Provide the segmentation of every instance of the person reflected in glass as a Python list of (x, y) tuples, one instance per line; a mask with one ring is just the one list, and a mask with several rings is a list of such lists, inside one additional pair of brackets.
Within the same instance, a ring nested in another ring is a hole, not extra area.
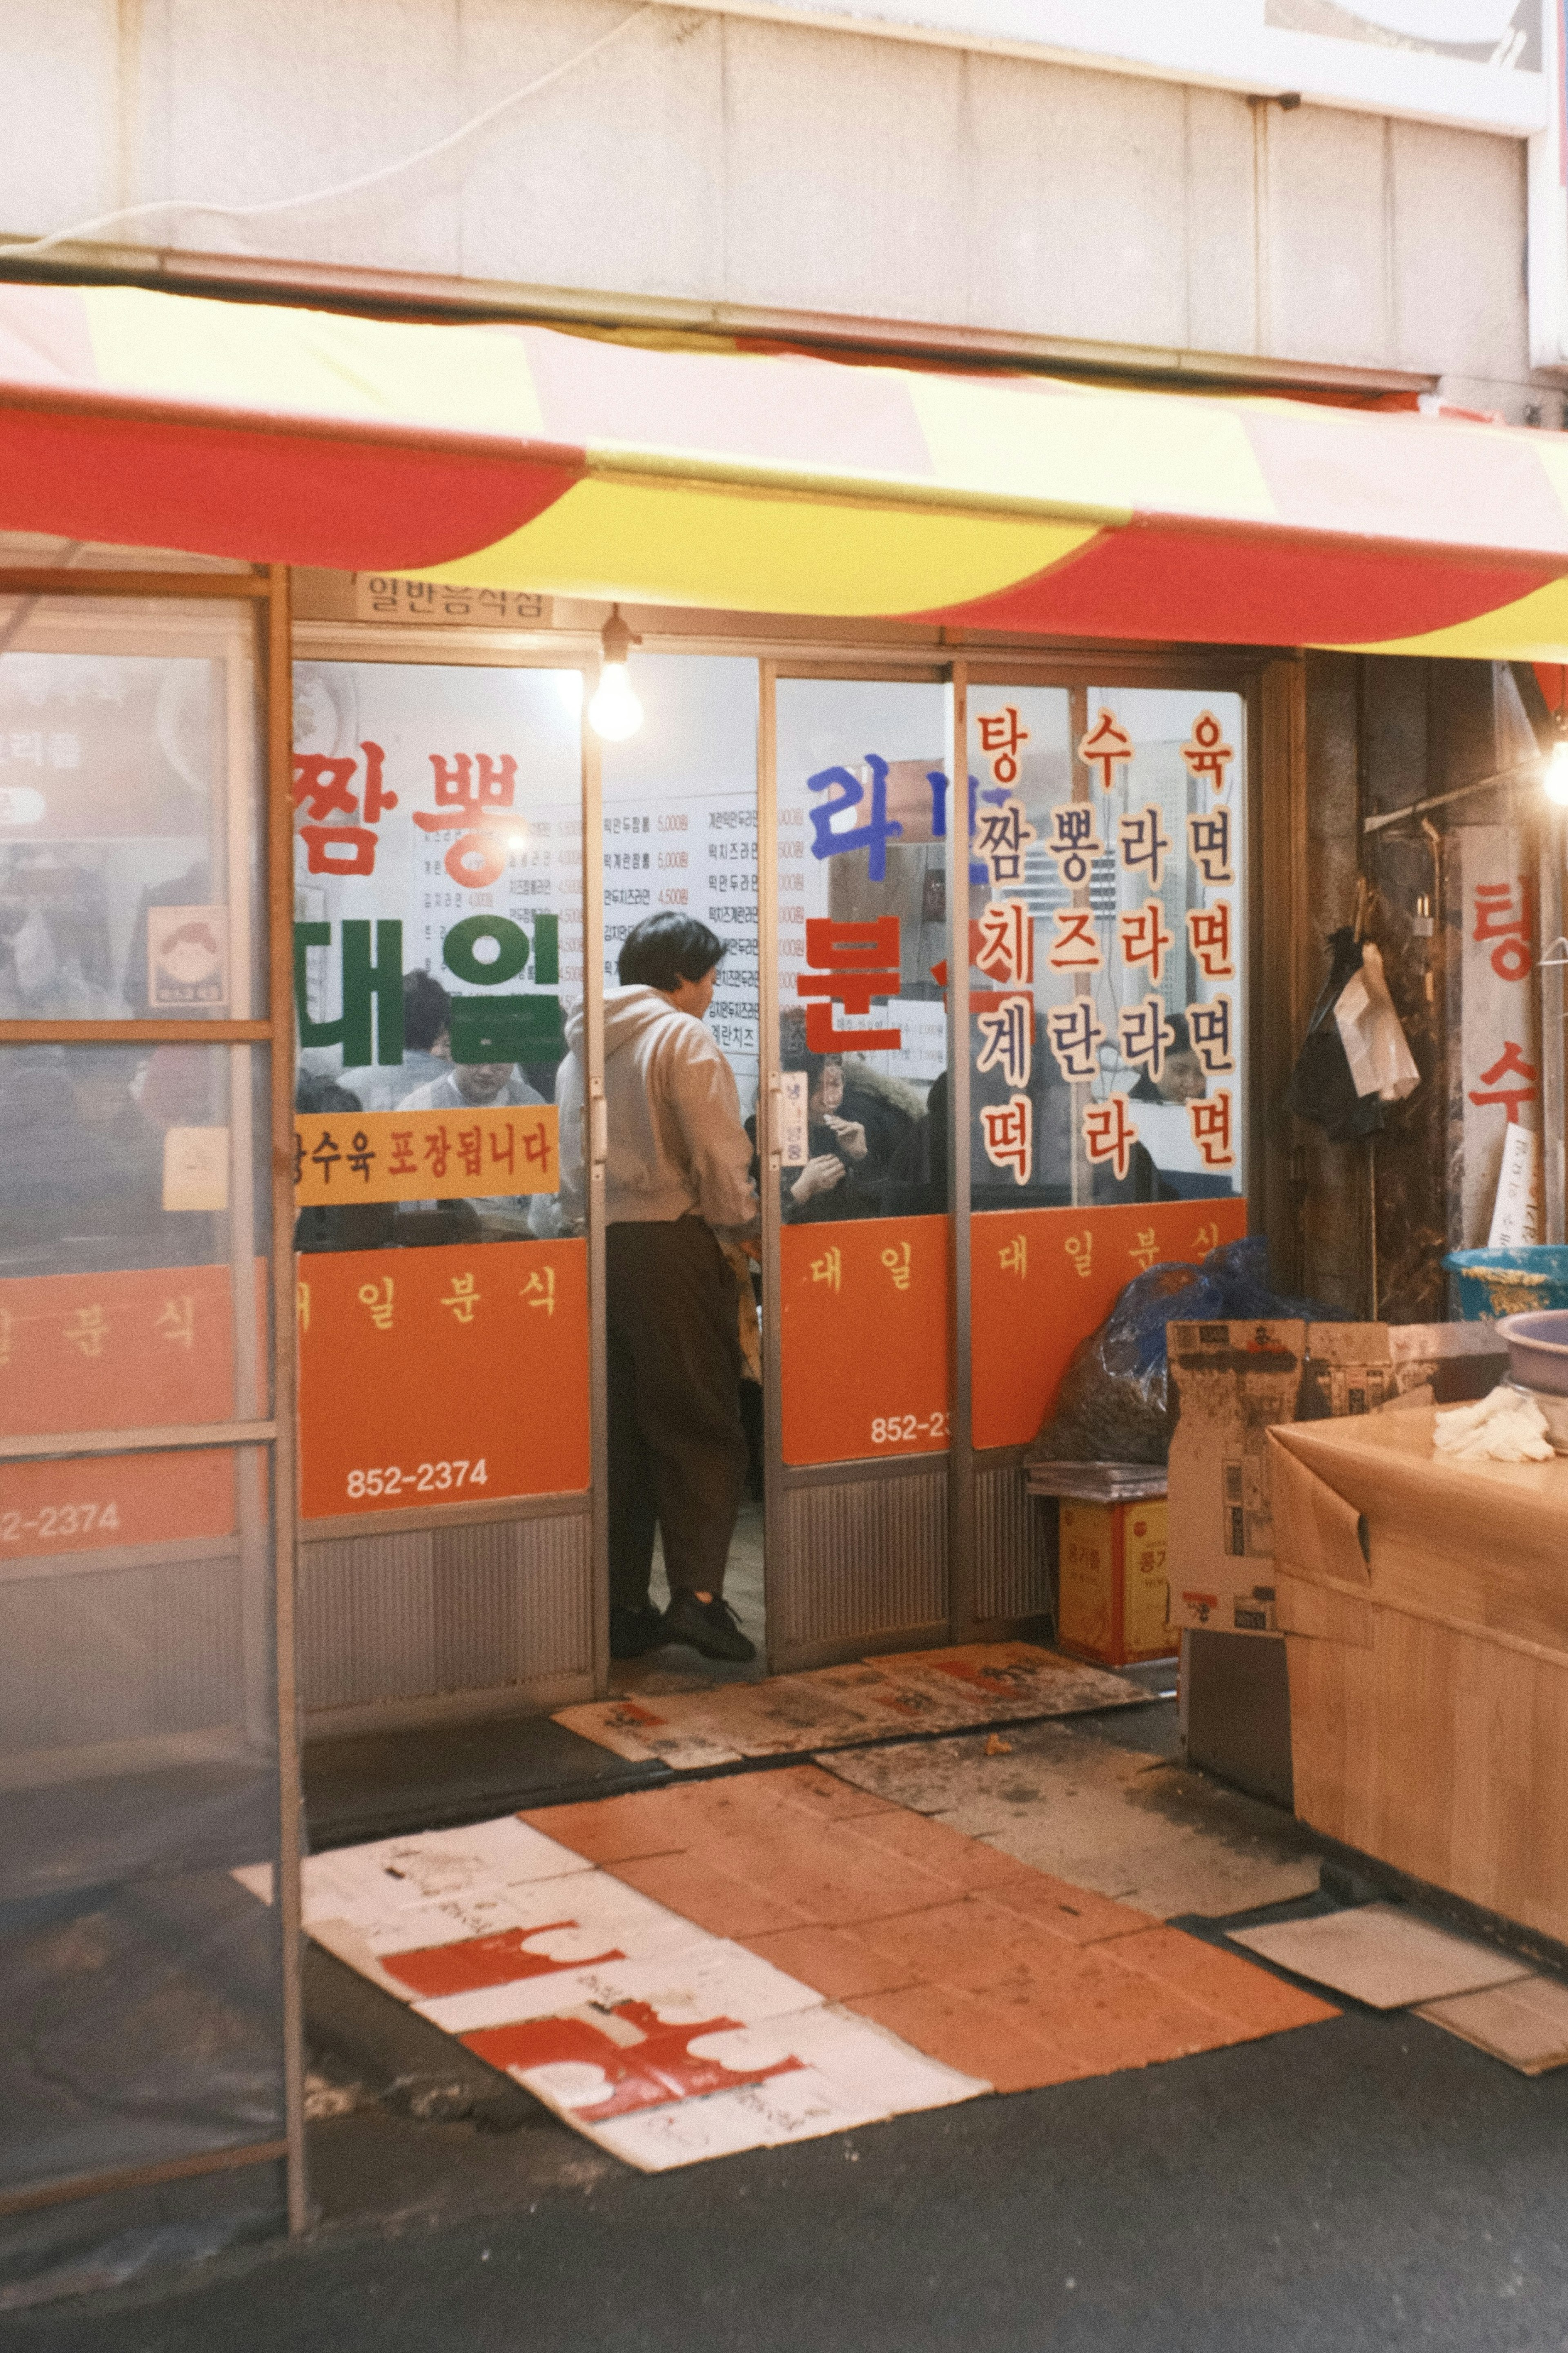
[(416, 1091), (450, 1074), (452, 1069), (449, 1031), (451, 1000), (447, 991), (426, 969), (408, 971), (404, 977), (404, 1050), (401, 1063), (386, 1066), (373, 1064), (344, 1069), (339, 1081), (368, 1112), (400, 1108)]
[(887, 1215), (885, 1196), (889, 1176), (924, 1112), (915, 1090), (857, 1060), (847, 1065), (839, 1056), (814, 1054), (786, 1030), (781, 1060), (783, 1070), (807, 1075), (807, 1161), (799, 1168), (785, 1168), (781, 1175), (781, 1215), (788, 1224)]

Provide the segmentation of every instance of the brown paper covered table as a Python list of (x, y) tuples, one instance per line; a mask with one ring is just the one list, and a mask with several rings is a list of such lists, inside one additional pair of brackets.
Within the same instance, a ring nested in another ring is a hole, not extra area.
[(1279, 1622), (1288, 1644), (1296, 1813), (1321, 1832), (1417, 1877), (1568, 1944), (1568, 1458), (1540, 1464), (1453, 1463), (1432, 1454), (1432, 1409), (1279, 1428), (1269, 1432)]

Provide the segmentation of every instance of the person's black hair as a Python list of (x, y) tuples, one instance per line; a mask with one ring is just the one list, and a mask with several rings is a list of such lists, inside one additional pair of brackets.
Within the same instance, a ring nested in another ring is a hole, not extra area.
[(781, 1048), (780, 1063), (781, 1070), (787, 1072), (804, 1072), (808, 1074), (811, 1092), (815, 1090), (829, 1060), (841, 1061), (841, 1057), (820, 1055), (785, 1039)]
[(428, 971), (421, 968), (406, 973), (404, 977), (404, 1035), (405, 1047), (427, 1053), (449, 1025), (451, 1001), (447, 991)]
[(361, 1111), (363, 1106), (359, 1097), (342, 1087), (334, 1079), (306, 1070), (297, 1071), (295, 1103), (296, 1112), (309, 1115)]
[(618, 955), (617, 972), (622, 986), (645, 985), (668, 993), (675, 992), (681, 980), (699, 982), (714, 969), (727, 952), (727, 944), (698, 919), (670, 911), (661, 911), (642, 920), (629, 931)]

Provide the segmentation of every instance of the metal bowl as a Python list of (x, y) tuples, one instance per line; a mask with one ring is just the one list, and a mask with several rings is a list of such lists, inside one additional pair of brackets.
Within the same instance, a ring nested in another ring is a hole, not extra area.
[(1508, 1347), (1511, 1379), (1516, 1386), (1556, 1397), (1568, 1397), (1568, 1310), (1549, 1310), (1509, 1315), (1497, 1326)]

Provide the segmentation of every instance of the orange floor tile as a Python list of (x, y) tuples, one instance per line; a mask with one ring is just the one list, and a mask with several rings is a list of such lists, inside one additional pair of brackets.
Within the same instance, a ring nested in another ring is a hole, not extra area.
[(1007, 2092), (1171, 2060), (1334, 2017), (1333, 2009), (1249, 1962), (1108, 1899), (1054, 1879), (948, 1827), (850, 1788), (812, 1764), (638, 1793), (524, 1817), (547, 1834), (710, 1932), (737, 1941), (826, 1997), (889, 2030), (924, 2053)]

